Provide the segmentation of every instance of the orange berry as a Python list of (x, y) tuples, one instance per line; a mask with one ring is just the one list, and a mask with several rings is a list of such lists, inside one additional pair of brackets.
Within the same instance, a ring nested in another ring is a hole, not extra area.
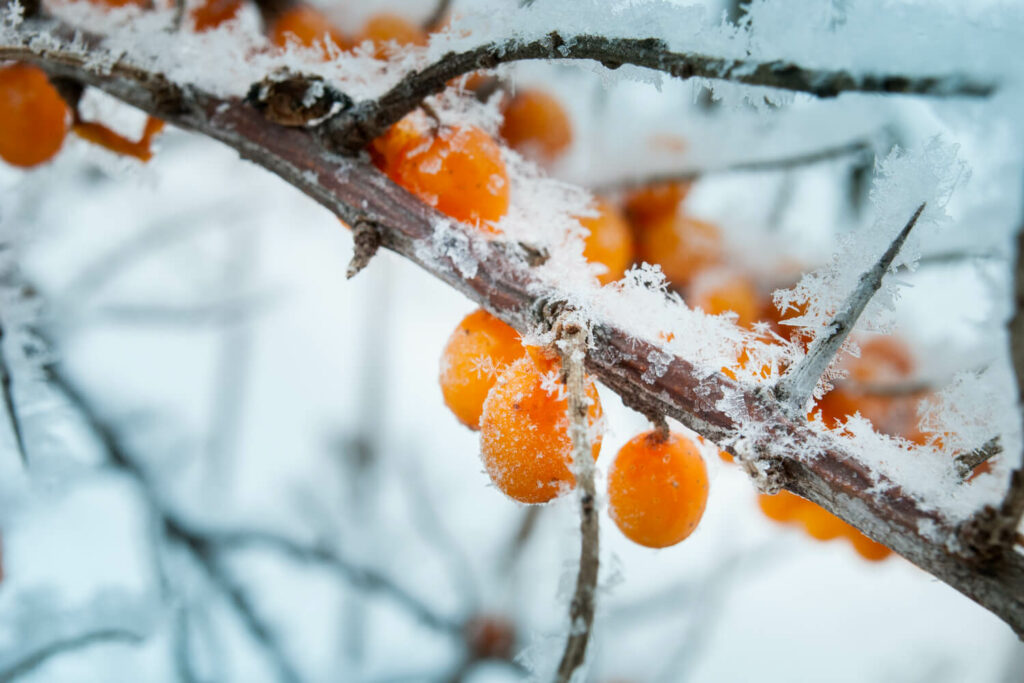
[(884, 560), (892, 554), (892, 551), (887, 547), (870, 539), (855, 528), (850, 525), (850, 532), (848, 537), (855, 551), (863, 558), (869, 561), (876, 562)]
[(557, 99), (544, 91), (530, 89), (520, 91), (503, 106), (504, 120), (499, 133), (511, 147), (531, 159), (540, 163), (551, 163), (564, 153), (573, 140), (572, 126), (568, 115)]
[(385, 59), (393, 55), (395, 51), (395, 43), (398, 47), (412, 45), (422, 46), (427, 44), (427, 33), (418, 26), (402, 17), (391, 13), (381, 13), (373, 16), (368, 20), (360, 34), (353, 42), (358, 45), (366, 41), (372, 42), (375, 48), (374, 55), (376, 59)]
[(629, 221), (639, 228), (646, 225), (654, 220), (675, 214), (680, 204), (686, 197), (692, 184), (688, 182), (665, 182), (652, 185), (632, 191), (626, 196), (624, 204), (624, 211)]
[(585, 240), (583, 255), (588, 261), (606, 266), (606, 272), (598, 276), (599, 281), (604, 284), (621, 279), (633, 259), (633, 249), (632, 234), (624, 217), (614, 206), (600, 199), (597, 203), (598, 216), (589, 218), (581, 218), (580, 223), (590, 231)]
[[(497, 233), (497, 229), (491, 223), (500, 219), (507, 211), (509, 204), (509, 177), (498, 144), (486, 133), (478, 128), (454, 126), (441, 128), (435, 136), (426, 136), (384, 144), (384, 169), (394, 181), (440, 211), (459, 221), (477, 225), (486, 232)], [(407, 134), (407, 130), (396, 135), (403, 139)], [(388, 164), (388, 153), (392, 160)]]
[(764, 494), (758, 494), (758, 504), (763, 514), (770, 519), (779, 522), (790, 522), (796, 519), (801, 513), (807, 502), (802, 498), (788, 491), (783, 490), (774, 495)]
[(692, 307), (701, 309), (709, 315), (718, 315), (728, 312), (736, 313), (738, 317), (737, 323), (743, 327), (749, 327), (757, 322), (759, 311), (759, 294), (753, 282), (742, 274), (734, 270), (725, 268), (717, 268), (700, 272), (689, 287), (689, 302)]
[(728, 463), (732, 463), (736, 460), (733, 455), (727, 451), (723, 450), (719, 450), (718, 455), (721, 460)]
[[(739, 369), (746, 370), (751, 360), (750, 351), (747, 347), (743, 347), (734, 367), (722, 367), (721, 372), (732, 380), (736, 381), (738, 376), (735, 369)], [(757, 372), (757, 381), (768, 379), (773, 376), (772, 364), (766, 363), (761, 365)]]
[(654, 264), (659, 264), (669, 280), (678, 285), (685, 287), (701, 270), (720, 261), (722, 249), (720, 233), (714, 225), (680, 213), (676, 211), (655, 219), (637, 231), (637, 249), (641, 260)]
[[(520, 502), (534, 504), (547, 502), (575, 486), (575, 478), (570, 468), (572, 460), (567, 398), (561, 395), (564, 389), (560, 383), (550, 381), (550, 376), (540, 371), (529, 357), (524, 357), (511, 365), (501, 376), (486, 399), (480, 424), (481, 434), (481, 454), (484, 466), (496, 486), (509, 497)], [(586, 393), (591, 402), (588, 412), (588, 421), (592, 425), (601, 418), (602, 412), (595, 385), (589, 380)], [(600, 446), (600, 438), (595, 438), (591, 453), (596, 461)]]
[(69, 121), (69, 109), (43, 71), (33, 66), (22, 64), (14, 64), (0, 68), (0, 158), (12, 165), (23, 167), (32, 167), (52, 159), (60, 149), (67, 134)]
[(518, 333), (511, 327), (483, 309), (478, 309), (465, 317), (451, 335), (442, 353), (440, 365), (440, 384), (445, 403), (462, 423), (474, 430), (478, 429), (484, 402), (488, 393), (505, 367), (525, 354)]
[(651, 548), (667, 547), (682, 541), (694, 531), (702, 517), (707, 501), (709, 484), (705, 464), (696, 445), (681, 435), (670, 433), (665, 439), (659, 431), (650, 431), (636, 436), (620, 449), (608, 475), (609, 513), (623, 534), (636, 543)]
[(194, 27), (197, 32), (204, 32), (218, 27), (222, 24), (236, 18), (243, 4), (243, 0), (205, 0), (202, 4), (192, 10), (191, 15)]
[(859, 358), (850, 358), (847, 362), (851, 379), (866, 383), (874, 383), (893, 382), (908, 378), (914, 372), (914, 359), (908, 346), (896, 337), (879, 336), (860, 343), (861, 351)]
[(808, 500), (808, 505), (804, 506), (797, 516), (799, 520), (803, 525), (806, 532), (815, 539), (823, 541), (833, 540), (843, 534), (847, 525), (844, 521)]
[(350, 46), (348, 41), (340, 31), (336, 29), (322, 12), (310, 6), (300, 4), (286, 10), (279, 15), (270, 28), (269, 35), (272, 43), (280, 47), (287, 47), (291, 42), (307, 48), (317, 48), (323, 51), (326, 59), (327, 56), (326, 41), (330, 41), (339, 48), (344, 49)]

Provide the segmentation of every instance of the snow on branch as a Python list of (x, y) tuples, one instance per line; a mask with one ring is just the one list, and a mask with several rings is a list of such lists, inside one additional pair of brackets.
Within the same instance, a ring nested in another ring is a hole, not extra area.
[[(702, 435), (743, 455), (759, 472), (771, 472), (782, 486), (824, 507), (992, 611), (1020, 634), (1024, 634), (1024, 555), (1006, 551), (979, 568), (980, 556), (961, 540), (961, 524), (863, 462), (854, 454), (849, 441), (815, 429), (772, 396), (665, 350), (661, 345), (642, 339), (624, 323), (593, 317), (586, 321), (591, 340), (586, 353), (586, 368), (630, 404), (672, 417)], [(544, 278), (529, 262), (529, 250), (501, 240), (479, 240), (392, 182), (363, 160), (334, 153), (316, 130), (276, 125), (243, 99), (218, 96), (192, 85), (177, 85), (163, 75), (119, 59), (111, 63), (91, 59), (87, 50), (55, 44), (52, 32), (33, 49), (30, 35), (21, 35), (15, 45), (0, 45), (0, 57), (37, 64), (52, 76), (64, 76), (95, 87), (154, 116), (227, 144), (243, 157), (270, 170), (353, 226), (362, 220), (374, 225), (382, 246), (404, 256), (525, 334), (535, 330), (535, 303), (542, 297), (571, 301), (576, 293)], [(457, 68), (443, 65), (405, 80), (406, 90), (392, 91), (392, 103), (363, 107), (370, 127), (382, 125), (453, 75), (478, 68), (473, 56), (456, 58)], [(937, 79), (887, 82), (846, 76), (838, 82), (888, 92), (986, 94), (992, 86)], [(786, 85), (821, 74), (767, 67), (739, 73), (737, 63), (729, 63), (733, 72), (715, 72), (749, 80), (757, 73)], [(670, 70), (697, 76), (686, 56), (665, 56), (659, 43), (642, 43), (641, 57)], [(619, 52), (608, 52), (608, 40), (561, 45), (568, 55), (614, 61)], [(473, 247), (470, 254), (438, 248), (438, 226)], [(532, 47), (539, 59), (559, 51), (543, 40)], [(20, 34), (40, 25), (33, 19), (15, 30)], [(484, 50), (482, 59), (503, 59)], [(512, 55), (527, 53), (510, 46)]]

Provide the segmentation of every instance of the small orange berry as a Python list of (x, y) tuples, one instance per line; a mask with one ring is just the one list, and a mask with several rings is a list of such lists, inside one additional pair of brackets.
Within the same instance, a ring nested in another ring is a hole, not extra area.
[(743, 327), (749, 327), (758, 320), (759, 308), (759, 294), (753, 282), (741, 273), (730, 268), (714, 268), (699, 273), (690, 284), (688, 301), (692, 307), (701, 309), (709, 315), (718, 315), (728, 312), (736, 313), (738, 317), (737, 323)]
[(847, 363), (851, 379), (859, 382), (870, 383), (895, 382), (910, 377), (914, 370), (914, 359), (909, 347), (899, 338), (884, 336), (877, 336), (860, 343), (861, 351), (859, 358), (850, 358)]
[(287, 47), (291, 42), (307, 48), (319, 48), (327, 58), (326, 42), (330, 41), (339, 48), (344, 49), (349, 47), (349, 42), (341, 32), (335, 28), (322, 12), (308, 5), (300, 4), (286, 10), (279, 15), (270, 28), (269, 35), (272, 43), (280, 47)]
[(378, 59), (385, 59), (395, 54), (395, 44), (399, 47), (412, 45), (421, 46), (427, 44), (428, 34), (415, 24), (398, 15), (387, 13), (379, 13), (370, 18), (354, 41), (357, 45), (369, 40), (374, 46), (374, 56)]
[(508, 174), (498, 145), (488, 134), (478, 128), (454, 126), (441, 128), (436, 135), (417, 138), (402, 145), (398, 151), (391, 150), (393, 160), (389, 165), (385, 154), (385, 172), (397, 183), (440, 211), (459, 221), (476, 225), (486, 232), (497, 233), (498, 229), (492, 225), (508, 211), (510, 190)]
[(660, 264), (668, 280), (680, 286), (685, 286), (702, 270), (720, 261), (722, 254), (721, 237), (717, 227), (710, 223), (676, 212), (655, 219), (637, 231), (637, 250), (641, 260), (654, 264)]
[(656, 219), (675, 214), (680, 204), (686, 197), (692, 185), (688, 182), (665, 182), (652, 185), (631, 191), (626, 197), (624, 203), (624, 211), (629, 221), (639, 229)]
[(478, 429), (484, 402), (488, 393), (505, 367), (525, 354), (518, 333), (511, 327), (483, 309), (478, 309), (465, 317), (451, 335), (442, 353), (440, 365), (440, 384), (445, 403), (462, 423), (474, 430)]
[(580, 223), (589, 230), (589, 235), (585, 238), (584, 256), (589, 262), (603, 264), (607, 270), (597, 277), (602, 285), (621, 279), (633, 259), (633, 244), (631, 231), (622, 214), (611, 204), (600, 199), (597, 203), (598, 216), (589, 218), (581, 218)]
[(795, 494), (788, 491), (783, 490), (774, 495), (764, 494), (758, 494), (758, 504), (763, 514), (770, 519), (779, 522), (789, 522), (797, 519), (807, 502)]
[(43, 71), (33, 66), (22, 64), (14, 64), (0, 68), (0, 158), (13, 166), (30, 167), (41, 164), (53, 158), (59, 151), (67, 134), (69, 121), (69, 109)]
[(568, 115), (557, 99), (544, 91), (530, 89), (520, 91), (503, 106), (504, 120), (499, 133), (511, 147), (531, 159), (540, 163), (551, 163), (563, 154), (572, 142), (572, 126)]
[(214, 29), (227, 22), (236, 18), (243, 5), (243, 0), (205, 0), (202, 4), (194, 8), (191, 13), (194, 28), (198, 33)]
[(803, 525), (806, 532), (812, 537), (818, 540), (825, 541), (832, 540), (842, 535), (845, 531), (846, 523), (842, 520), (826, 510), (809, 501), (796, 516)]
[[(542, 373), (528, 356), (511, 365), (501, 376), (486, 399), (480, 424), (481, 434), (481, 456), (486, 470), (497, 487), (509, 497), (523, 503), (535, 504), (547, 502), (575, 486), (575, 478), (571, 470), (572, 446), (569, 434), (568, 401), (561, 393), (564, 389), (558, 380), (550, 376), (559, 374), (557, 369), (549, 374)], [(602, 412), (596, 388), (592, 381), (588, 381), (586, 393), (589, 400), (588, 421), (592, 426), (601, 418)], [(600, 447), (600, 437), (593, 441), (592, 454), (596, 461)]]
[(621, 448), (610, 470), (608, 483), (609, 513), (621, 531), (631, 540), (646, 547), (659, 548), (671, 546), (683, 540), (693, 532), (702, 517), (707, 501), (709, 484), (705, 465), (696, 445), (685, 437), (672, 433), (665, 437), (656, 430), (635, 436)]
[(872, 562), (879, 562), (889, 557), (893, 552), (887, 547), (870, 539), (855, 528), (851, 526), (848, 537), (855, 551), (863, 558)]

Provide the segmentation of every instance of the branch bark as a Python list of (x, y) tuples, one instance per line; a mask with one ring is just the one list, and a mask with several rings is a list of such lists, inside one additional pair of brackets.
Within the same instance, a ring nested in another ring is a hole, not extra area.
[[(1006, 553), (980, 570), (978, 557), (961, 549), (959, 525), (861, 464), (837, 438), (813, 431), (804, 420), (789, 414), (779, 402), (717, 373), (707, 375), (685, 359), (675, 356), (653, 371), (648, 357), (665, 358), (664, 350), (609, 321), (590, 320), (591, 341), (586, 358), (587, 369), (632, 405), (644, 405), (671, 417), (735, 453), (738, 449), (777, 472), (785, 488), (824, 507), (993, 612), (1020, 634), (1024, 633), (1024, 559), (1016, 552)], [(0, 47), (0, 58), (32, 62), (52, 75), (69, 77), (98, 88), (150, 114), (229, 145), (243, 157), (269, 169), (353, 226), (359, 220), (369, 220), (378, 226), (381, 245), (409, 259), (524, 333), (534, 328), (532, 313), (539, 292), (551, 291), (518, 256), (518, 251), (495, 239), (479, 245), (474, 273), (465, 275), (451, 256), (432, 249), (434, 226), (447, 219), (386, 178), (366, 162), (333, 154), (316, 134), (304, 129), (278, 127), (242, 100), (218, 98), (194, 88), (182, 89), (161, 76), (120, 61), (101, 69), (79, 53), (57, 47), (41, 47), (39, 53), (21, 44)], [(812, 456), (794, 457), (777, 451), (778, 442), (801, 443)], [(740, 437), (743, 422), (755, 426), (761, 436), (756, 442)], [(730, 396), (731, 412), (721, 408), (725, 395)]]

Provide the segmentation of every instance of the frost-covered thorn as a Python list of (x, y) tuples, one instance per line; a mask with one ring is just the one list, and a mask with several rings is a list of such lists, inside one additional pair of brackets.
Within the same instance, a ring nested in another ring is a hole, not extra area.
[(833, 360), (874, 294), (878, 291), (896, 256), (923, 212), (927, 203), (921, 203), (914, 213), (873, 267), (862, 274), (856, 287), (826, 328), (812, 343), (806, 356), (783, 376), (773, 389), (775, 397), (794, 412), (801, 412), (812, 395), (819, 380)]
[(376, 254), (381, 244), (381, 235), (376, 225), (370, 221), (358, 220), (353, 227), (353, 238), (354, 242), (353, 255), (346, 272), (346, 278), (350, 279), (356, 275), (365, 268)]
[(1003, 451), (1000, 437), (996, 436), (975, 449), (959, 455), (955, 457), (955, 464), (960, 477), (965, 480), (970, 477), (974, 470), (978, 466), (999, 454)]

